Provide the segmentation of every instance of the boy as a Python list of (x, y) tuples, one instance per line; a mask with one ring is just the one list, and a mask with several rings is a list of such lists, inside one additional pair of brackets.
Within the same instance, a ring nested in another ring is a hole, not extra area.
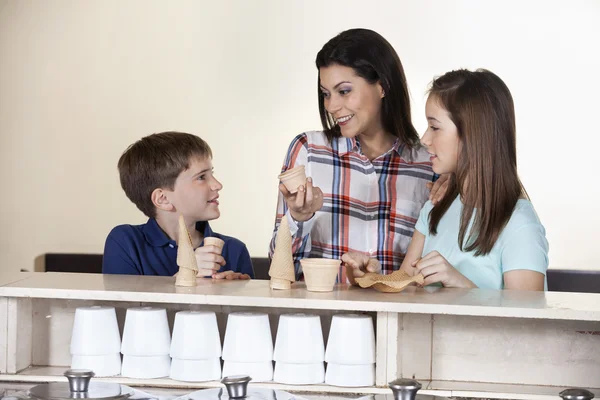
[[(178, 132), (163, 132), (144, 137), (129, 147), (120, 158), (118, 164), (121, 185), (127, 196), (149, 219), (144, 225), (121, 225), (114, 228), (107, 237), (103, 257), (103, 273), (112, 274), (154, 275), (171, 276), (177, 273), (179, 268), (176, 262), (177, 251), (178, 217), (182, 214), (194, 246), (199, 269), (212, 269), (214, 279), (249, 279), (254, 277), (252, 263), (246, 246), (240, 240), (213, 232), (208, 221), (220, 217), (218, 193), (223, 187), (213, 174), (212, 151), (205, 141), (194, 135)], [(216, 246), (202, 246), (205, 237), (217, 237), (225, 242), (221, 254)]]

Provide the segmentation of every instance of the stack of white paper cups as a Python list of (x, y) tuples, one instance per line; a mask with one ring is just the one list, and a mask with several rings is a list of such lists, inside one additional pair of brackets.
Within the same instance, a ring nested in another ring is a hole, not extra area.
[(268, 315), (263, 313), (235, 312), (229, 314), (224, 340), (222, 357), (224, 361), (223, 370), (223, 376), (242, 375), (250, 375), (253, 381), (261, 382), (273, 380), (273, 345)]
[(114, 307), (98, 306), (76, 308), (70, 346), (70, 352), (72, 356), (71, 369), (92, 369), (97, 377), (120, 375), (121, 370), (121, 360), (119, 352), (121, 341)]
[(349, 314), (333, 315), (325, 356), (327, 363), (325, 382), (329, 385), (350, 387), (371, 386), (375, 385), (375, 339), (373, 322), (371, 317), (367, 315)]
[(301, 314), (284, 314), (280, 316), (274, 351), (275, 368), (274, 375), (274, 381), (286, 384), (317, 384), (324, 382), (325, 372), (324, 366), (325, 352), (321, 323), (319, 315)]
[(142, 307), (140, 308), (131, 308), (127, 310), (121, 349), (123, 355), (122, 376), (144, 379), (158, 378), (168, 376), (170, 371), (170, 334), (166, 310), (162, 308)]
[(196, 382), (221, 379), (221, 365), (220, 361), (221, 351), (221, 345), (215, 312), (195, 311), (181, 311), (176, 313), (170, 352), (172, 359), (170, 377), (175, 380)]

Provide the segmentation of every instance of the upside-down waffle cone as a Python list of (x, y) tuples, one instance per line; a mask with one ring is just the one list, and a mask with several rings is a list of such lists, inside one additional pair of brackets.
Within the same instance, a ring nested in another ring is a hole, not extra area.
[(367, 288), (371, 287), (376, 290), (381, 292), (392, 293), (399, 292), (403, 290), (413, 282), (421, 285), (425, 282), (422, 273), (411, 277), (404, 270), (398, 270), (388, 275), (384, 275), (376, 273), (367, 273), (363, 276), (355, 279), (361, 288)]
[(196, 286), (196, 277), (198, 270), (197, 263), (190, 235), (186, 227), (184, 219), (182, 215), (180, 215), (179, 220), (178, 245), (177, 260), (177, 264), (179, 267), (179, 271), (176, 278), (176, 286)]
[(188, 268), (180, 267), (179, 271), (176, 278), (175, 286), (182, 286), (189, 287), (196, 286), (196, 276), (197, 272)]
[(291, 283), (295, 281), (295, 273), (294, 262), (292, 252), (292, 238), (290, 232), (289, 224), (286, 215), (284, 215), (281, 220), (276, 239), (275, 248), (269, 271), (269, 275), (271, 278), (270, 287), (273, 289), (288, 289), (291, 287)]

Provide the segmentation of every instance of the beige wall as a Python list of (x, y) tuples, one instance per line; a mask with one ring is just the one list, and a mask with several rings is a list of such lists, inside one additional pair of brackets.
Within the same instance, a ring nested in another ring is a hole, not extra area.
[(32, 269), (34, 259), (45, 252), (101, 252), (106, 234), (117, 223), (142, 223), (145, 219), (126, 198), (119, 187), (115, 163), (126, 146), (144, 135), (165, 130), (182, 130), (200, 134), (214, 147), (216, 174), (223, 182), (221, 218), (213, 224), (218, 231), (244, 239), (253, 256), (265, 256), (271, 234), (277, 191), (277, 176), (289, 141), (300, 132), (319, 128), (314, 57), (323, 44), (339, 31), (352, 27), (367, 27), (379, 31), (394, 45), (403, 60), (411, 88), (416, 126), (424, 131), (424, 92), (431, 77), (457, 67), (485, 67), (499, 74), (511, 88), (517, 106), (520, 174), (549, 234), (552, 267), (600, 269), (597, 240), (599, 190), (596, 175), (600, 81), (600, 1), (306, 1), (276, 0), (202, 1), (0, 0), (0, 168), (2, 191), (0, 269)]

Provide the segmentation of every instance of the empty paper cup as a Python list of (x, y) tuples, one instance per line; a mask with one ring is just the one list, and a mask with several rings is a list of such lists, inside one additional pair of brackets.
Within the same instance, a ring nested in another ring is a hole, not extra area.
[[(226, 330), (224, 340), (222, 358), (226, 361), (258, 363), (256, 362), (271, 362), (273, 358), (273, 345), (268, 315), (264, 313), (237, 312), (228, 314)], [(255, 375), (250, 375), (254, 379)]]
[(153, 356), (142, 356), (124, 355), (123, 357), (122, 370), (121, 375), (125, 377), (144, 379), (149, 379), (165, 377), (169, 376), (170, 370), (170, 364), (171, 360), (169, 355)]
[(73, 355), (110, 355), (119, 353), (121, 340), (115, 311), (114, 307), (98, 306), (93, 306), (89, 307), (80, 307), (76, 308), (70, 345), (70, 353)]
[(280, 362), (276, 362), (275, 367), (273, 380), (279, 383), (299, 385), (306, 384), (316, 384), (323, 383), (325, 378), (325, 370), (323, 362), (308, 364), (296, 364)]
[(307, 291), (325, 292), (332, 291), (334, 287), (339, 271), (341, 265), (341, 261), (336, 259), (316, 258), (300, 259)]
[(375, 362), (375, 338), (373, 322), (372, 318), (367, 315), (351, 314), (339, 314), (332, 317), (332, 318), (325, 356), (325, 360), (330, 363), (349, 365), (370, 364)]
[(294, 364), (311, 364), (323, 362), (325, 350), (322, 329), (319, 315), (304, 314), (301, 313), (297, 314), (284, 314), (280, 316), (274, 350), (273, 360)]
[(375, 383), (375, 364), (357, 365), (343, 365), (332, 363), (328, 363), (325, 378), (325, 383), (333, 386), (356, 387), (373, 386)]
[(306, 184), (305, 166), (302, 165), (297, 167), (290, 169), (283, 173), (278, 176), (278, 178), (285, 186), (290, 193), (296, 193), (299, 187)]
[(121, 359), (120, 352), (108, 355), (95, 355), (91, 356), (87, 355), (72, 355), (71, 369), (88, 369), (93, 371), (96, 377), (106, 377), (119, 375), (121, 372)]
[(170, 351), (170, 333), (168, 323), (166, 310), (163, 308), (142, 307), (140, 308), (131, 308), (127, 309), (121, 348), (121, 353), (125, 355), (140, 356), (161, 356), (168, 355)]
[(221, 357), (221, 345), (216, 316), (214, 312), (200, 311), (181, 311), (176, 313), (171, 344), (170, 353), (171, 357), (183, 360), (201, 360), (217, 358)]
[(211, 245), (216, 247), (220, 250), (219, 253), (221, 252), (224, 245), (224, 241), (221, 239), (214, 237), (208, 237), (204, 238), (204, 246)]
[(175, 380), (193, 382), (198, 382), (216, 380), (221, 379), (221, 366), (220, 359), (216, 358), (205, 360), (186, 360), (173, 358), (171, 362), (170, 373), (170, 378)]
[(246, 375), (251, 377), (253, 382), (265, 382), (272, 381), (273, 377), (273, 365), (272, 361), (262, 362), (244, 362), (224, 361), (222, 375), (223, 377), (239, 375)]

